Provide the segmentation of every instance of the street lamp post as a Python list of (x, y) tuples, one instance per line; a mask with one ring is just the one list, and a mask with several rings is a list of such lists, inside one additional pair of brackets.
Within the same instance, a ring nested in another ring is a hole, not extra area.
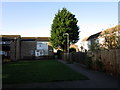
[(63, 35), (67, 35), (67, 60), (68, 62), (70, 58), (69, 57), (69, 35), (70, 34), (66, 33)]
[(16, 53), (17, 55), (16, 48), (17, 38), (15, 36), (14, 40), (15, 48), (15, 62), (16, 60)]

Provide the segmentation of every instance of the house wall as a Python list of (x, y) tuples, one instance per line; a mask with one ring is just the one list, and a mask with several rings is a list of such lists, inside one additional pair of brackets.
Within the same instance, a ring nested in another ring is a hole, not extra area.
[(10, 59), (13, 61), (19, 60), (20, 58), (20, 39), (19, 38), (17, 39), (9, 41), (11, 42), (10, 45)]
[[(36, 56), (36, 59), (51, 59), (51, 58), (54, 58), (53, 48), (51, 47), (50, 43), (48, 41), (37, 41), (36, 50), (43, 50), (44, 51), (42, 54), (40, 51), (38, 56)], [(40, 53), (41, 53), (41, 54)]]
[(48, 54), (47, 55), (39, 56), (36, 57), (35, 52), (37, 50), (37, 46), (36, 41), (21, 41), (21, 59), (41, 59), (48, 58), (49, 56), (49, 58), (53, 57), (54, 53), (53, 55), (53, 49), (49, 44), (48, 47), (48, 52), (47, 50)]
[[(38, 52), (40, 56), (48, 55), (48, 42), (38, 41), (37, 40), (36, 51), (40, 50), (38, 51), (40, 52)], [(36, 55), (37, 57), (37, 52)]]
[(2, 49), (1, 53), (2, 59), (3, 62), (8, 61), (10, 61), (10, 41), (3, 41), (1, 44), (1, 49), (2, 47), (1, 51)]
[(15, 45), (16, 49), (16, 60), (19, 60), (20, 58), (20, 39), (17, 39), (16, 42), (16, 47)]
[(88, 40), (88, 50), (92, 50), (96, 48), (95, 46), (98, 42), (99, 44), (99, 39), (98, 38), (95, 38)]
[[(43, 40), (44, 38), (40, 38), (39, 40), (35, 40), (37, 39), (32, 37), (32, 38), (27, 37), (29, 38), (26, 39), (25, 37), (25, 39), (20, 37), (21, 36), (15, 35), (6, 35), (5, 37), (4, 35), (5, 42), (2, 41), (0, 42), (1, 48), (3, 43), (5, 44), (4, 46), (8, 45), (7, 46), (11, 49), (6, 51), (7, 53), (6, 55), (10, 54), (8, 55), (10, 56), (9, 59), (10, 61), (14, 61), (22, 59), (27, 59), (25, 60), (29, 59), (27, 60), (32, 59), (37, 59), (37, 57), (35, 55), (35, 50), (39, 49), (44, 49), (46, 51), (44, 55), (42, 56), (44, 57), (40, 56), (39, 55), (38, 59), (41, 58), (53, 57), (54, 53), (53, 54), (53, 49), (49, 43), (49, 42), (50, 41), (45, 38), (45, 40)], [(37, 42), (43, 42), (46, 44), (41, 45), (41, 48), (39, 47), (37, 47)], [(4, 51), (6, 50), (2, 50), (0, 52), (2, 56), (3, 51)], [(6, 49), (6, 47), (4, 48)], [(7, 40), (9, 41), (6, 41)]]
[(15, 59), (15, 42), (13, 41), (11, 41), (10, 48), (10, 58), (13, 62)]
[(54, 55), (53, 50), (53, 49), (49, 44), (48, 46), (48, 54), (49, 56), (53, 56)]
[(35, 55), (36, 43), (36, 41), (21, 41), (21, 59), (33, 59)]
[(83, 49), (80, 50), (83, 52), (85, 52), (86, 49), (88, 52), (89, 48), (89, 44), (91, 44), (87, 41), (83, 41), (82, 44)]

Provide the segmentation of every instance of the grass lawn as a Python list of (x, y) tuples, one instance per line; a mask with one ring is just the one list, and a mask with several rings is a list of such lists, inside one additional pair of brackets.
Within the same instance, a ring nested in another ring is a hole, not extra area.
[(59, 81), (76, 80), (84, 80), (88, 79), (87, 77), (77, 72), (76, 72), (62, 63), (55, 60), (37, 60), (35, 61), (21, 61), (13, 62), (8, 64), (4, 64), (2, 67), (2, 83), (4, 84), (8, 84), (25, 83), (37, 83), (44, 82)]

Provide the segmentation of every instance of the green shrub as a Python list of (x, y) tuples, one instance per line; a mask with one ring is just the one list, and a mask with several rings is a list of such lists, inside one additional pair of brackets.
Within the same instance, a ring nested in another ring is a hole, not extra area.
[(74, 48), (69, 48), (69, 52), (71, 53), (76, 52), (76, 49)]
[(93, 65), (92, 57), (87, 56), (85, 61), (88, 69), (92, 69)]
[(57, 50), (57, 57), (58, 59), (62, 59), (61, 54), (63, 51), (59, 50)]
[(96, 66), (96, 69), (100, 71), (104, 71), (104, 65), (100, 60), (96, 60), (95, 62)]

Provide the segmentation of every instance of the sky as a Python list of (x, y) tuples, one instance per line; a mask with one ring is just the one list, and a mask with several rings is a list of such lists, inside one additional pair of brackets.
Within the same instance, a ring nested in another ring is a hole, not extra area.
[(80, 35), (79, 33), (80, 40), (77, 44), (79, 45), (81, 40), (86, 37), (106, 29), (117, 25), (118, 23), (118, 2), (2, 2), (2, 26), (1, 24), (2, 28), (0, 30), (0, 34), (3, 35), (20, 35), (23, 37), (50, 37), (50, 33), (52, 22), (59, 9), (61, 10), (61, 9), (65, 7), (69, 11), (73, 14), (74, 14), (78, 21), (77, 25), (80, 27)]

